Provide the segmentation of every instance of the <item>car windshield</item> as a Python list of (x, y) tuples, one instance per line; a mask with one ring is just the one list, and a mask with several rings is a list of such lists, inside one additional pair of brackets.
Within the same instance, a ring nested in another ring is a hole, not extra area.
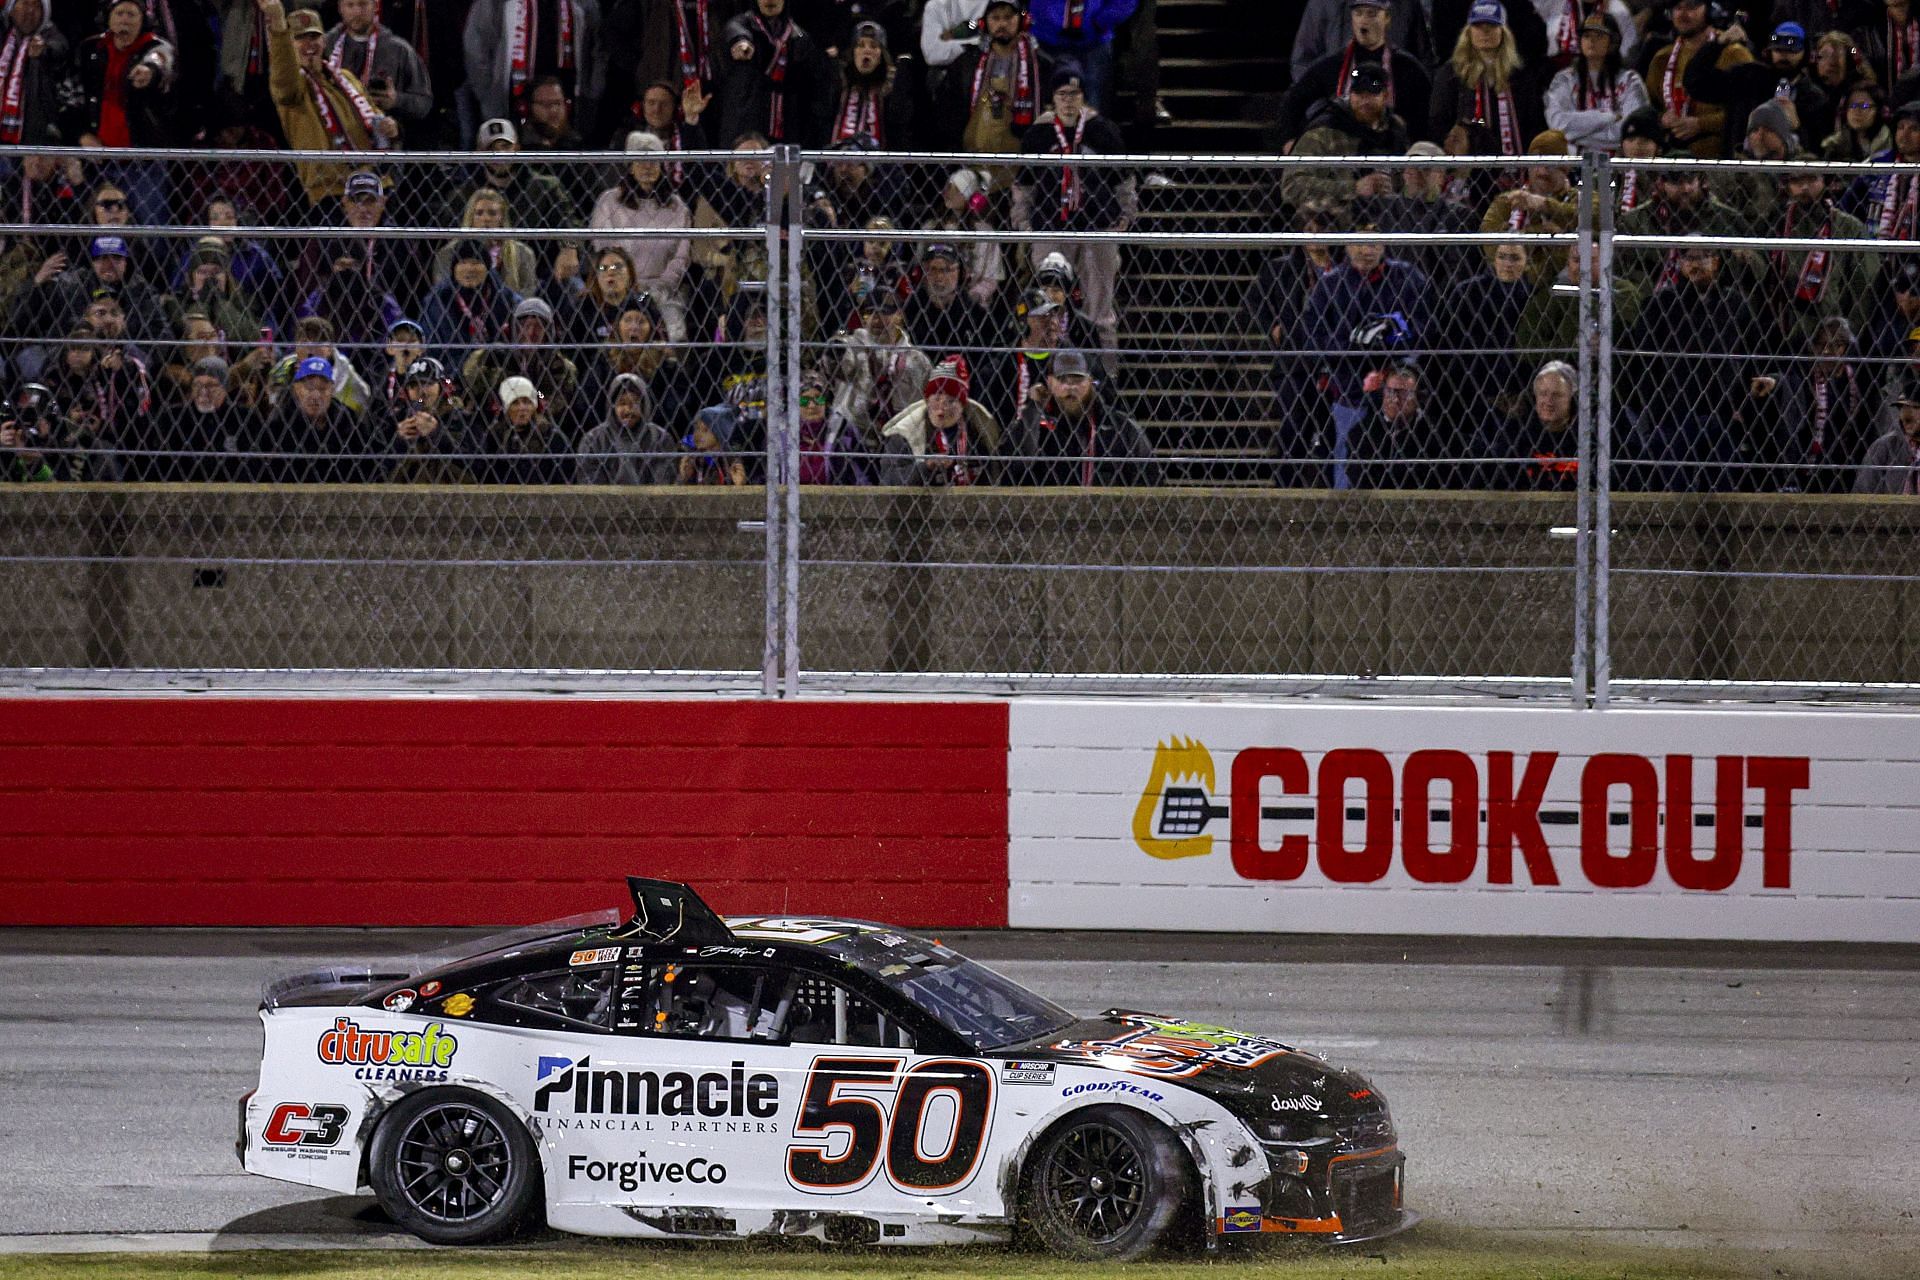
[(865, 967), (968, 1041), (978, 1051), (987, 1051), (1043, 1036), (1075, 1022), (1075, 1015), (988, 968), (937, 945), (927, 945), (906, 955), (897, 950), (877, 963), (869, 962)]

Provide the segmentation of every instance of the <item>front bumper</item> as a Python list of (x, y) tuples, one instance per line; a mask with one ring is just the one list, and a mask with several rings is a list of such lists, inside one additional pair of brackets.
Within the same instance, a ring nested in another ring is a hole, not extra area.
[(1421, 1219), (1404, 1207), (1404, 1156), (1395, 1144), (1364, 1151), (1343, 1152), (1313, 1163), (1298, 1176), (1275, 1171), (1268, 1182), (1264, 1205), (1230, 1206), (1214, 1226), (1218, 1234), (1290, 1235), (1312, 1238), (1331, 1244), (1349, 1244), (1380, 1239), (1408, 1229)]

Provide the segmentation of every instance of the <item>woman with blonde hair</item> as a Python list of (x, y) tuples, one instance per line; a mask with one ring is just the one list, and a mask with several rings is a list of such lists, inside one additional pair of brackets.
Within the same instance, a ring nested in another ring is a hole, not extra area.
[(1436, 74), (1429, 119), (1434, 130), (1445, 129), (1443, 145), (1450, 155), (1523, 155), (1529, 140), (1546, 128), (1542, 103), (1544, 86), (1523, 62), (1500, 0), (1475, 0), (1449, 61)]
[[(496, 234), (513, 226), (511, 209), (503, 192), (483, 186), (472, 193), (464, 204), (460, 226), (484, 233), (477, 237), (489, 253), (491, 268), (506, 286), (522, 297), (533, 296), (538, 286), (536, 253), (527, 243)], [(436, 285), (451, 277), (453, 244), (441, 248), (436, 257), (434, 278)]]

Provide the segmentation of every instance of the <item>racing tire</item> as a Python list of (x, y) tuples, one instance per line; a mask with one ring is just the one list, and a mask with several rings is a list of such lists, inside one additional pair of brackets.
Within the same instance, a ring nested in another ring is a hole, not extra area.
[(1021, 1221), (1036, 1243), (1054, 1253), (1075, 1259), (1130, 1262), (1173, 1242), (1195, 1194), (1195, 1178), (1187, 1155), (1170, 1131), (1156, 1120), (1124, 1107), (1092, 1107), (1075, 1113), (1044, 1134), (1029, 1156), (1022, 1176)]
[(412, 1094), (389, 1109), (374, 1136), (368, 1156), (368, 1176), (381, 1206), (394, 1222), (433, 1244), (474, 1245), (509, 1239), (525, 1227), (542, 1197), (542, 1172), (537, 1151), (524, 1123), (500, 1102), (480, 1092), (462, 1088), (438, 1088)]

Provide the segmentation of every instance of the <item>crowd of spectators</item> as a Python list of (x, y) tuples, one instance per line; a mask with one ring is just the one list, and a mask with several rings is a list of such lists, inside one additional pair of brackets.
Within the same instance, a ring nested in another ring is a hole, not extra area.
[[(27, 148), (0, 165), (0, 207), (38, 232), (0, 245), (0, 355), (12, 394), (0, 424), (4, 479), (754, 484), (766, 478), (768, 269), (767, 222), (770, 143), (828, 151), (798, 193), (807, 226), (859, 231), (864, 241), (809, 241), (804, 253), (800, 480), (811, 484), (1152, 484), (1167, 474), (1117, 391), (1144, 385), (1120, 329), (1122, 246), (1082, 233), (1128, 231), (1157, 172), (1054, 162), (1053, 157), (1147, 151), (1164, 112), (1144, 75), (1120, 113), (1124, 62), (1152, 59), (1152, 4), (1127, 0), (361, 0), (287, 9), (284, 0), (10, 0), (0, 24), (0, 142)], [(1570, 231), (1578, 218), (1580, 154), (1920, 162), (1920, 16), (1903, 0), (1776, 0), (1753, 17), (1692, 0), (1305, 0), (1275, 144), (1326, 164), (1286, 170), (1269, 194), (1275, 227), (1334, 233)], [(1567, 487), (1577, 482), (1578, 288), (1596, 264), (1522, 240), (1400, 249), (1362, 239), (1267, 253), (1242, 309), (1251, 333), (1274, 352), (1270, 477), (1283, 484), (1336, 487)], [(1730, 251), (1705, 245), (1619, 254), (1610, 279), (1615, 327), (1614, 452), (1625, 484), (1667, 489), (1914, 490), (1920, 462), (1920, 257), (1852, 251)], [(1920, 240), (1920, 176), (1615, 170), (1611, 202), (1622, 233)], [(876, 165), (876, 149), (1006, 156), (982, 167)], [(403, 163), (406, 151), (470, 150), (466, 165)], [(128, 158), (140, 146), (214, 150), (212, 157)], [(1019, 245), (958, 238), (995, 229), (1043, 233)], [(276, 162), (274, 148), (335, 153), (339, 162)], [(459, 228), (458, 238), (378, 235), (380, 229)], [(85, 148), (85, 160), (33, 153), (55, 142)], [(1468, 161), (1489, 154), (1530, 160), (1502, 170)], [(1380, 156), (1424, 157), (1419, 167), (1369, 167)]]
[[(1737, 13), (1712, 0), (1309, 0), (1277, 122), (1280, 149), (1330, 164), (1286, 172), (1276, 196), (1286, 227), (1329, 232), (1569, 232), (1578, 225), (1582, 155), (1609, 154), (1614, 188), (1593, 195), (1610, 206), (1617, 234), (1920, 241), (1920, 178), (1910, 173), (1831, 175), (1817, 169), (1717, 172), (1629, 168), (1632, 159), (1920, 162), (1920, 15), (1907, 0), (1774, 0)], [(1278, 353), (1273, 372), (1282, 482), (1350, 487), (1570, 487), (1578, 482), (1579, 287), (1589, 268), (1566, 252), (1518, 240), (1463, 247), (1310, 246), (1267, 261), (1244, 304), (1247, 317)], [(1920, 477), (1920, 431), (1905, 431), (1920, 384), (1920, 257), (1894, 252), (1819, 249), (1737, 250), (1705, 243), (1667, 250), (1621, 249), (1611, 265), (1614, 481), (1646, 489), (1913, 492)], [(1502, 169), (1455, 161), (1483, 155), (1535, 161)], [(1375, 168), (1370, 157), (1423, 157), (1430, 166)]]

